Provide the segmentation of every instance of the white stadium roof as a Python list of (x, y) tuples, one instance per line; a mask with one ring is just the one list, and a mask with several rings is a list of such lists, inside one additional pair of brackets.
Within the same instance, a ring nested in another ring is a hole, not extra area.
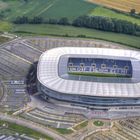
[[(140, 52), (136, 51), (128, 50), (110, 49), (104, 48), (92, 48), (72, 47), (64, 47), (62, 48), (57, 48), (49, 50), (43, 53), (40, 58), (38, 65), (38, 70), (37, 75), (39, 82), (49, 89), (62, 93), (69, 94), (85, 95), (94, 96), (115, 97), (140, 97)], [(60, 59), (63, 55), (68, 55), (69, 57), (72, 55), (86, 55), (87, 57), (92, 55), (101, 56), (101, 58), (113, 58), (117, 57), (118, 58), (127, 59), (131, 60), (131, 62), (133, 69), (132, 78), (131, 80), (136, 82), (128, 82), (124, 83), (120, 82), (101, 82), (95, 81), (93, 82), (89, 81), (71, 80), (62, 78), (59, 76), (58, 67)]]

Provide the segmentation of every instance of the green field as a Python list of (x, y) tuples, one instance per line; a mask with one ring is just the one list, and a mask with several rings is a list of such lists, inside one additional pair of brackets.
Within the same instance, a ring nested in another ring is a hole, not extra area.
[(72, 75), (85, 76), (89, 76), (102, 77), (114, 77), (127, 78), (131, 78), (128, 76), (116, 74), (110, 74), (108, 73), (109, 74), (105, 73), (107, 74), (103, 73), (87, 72), (68, 72), (68, 74)]
[(135, 18), (130, 16), (128, 16), (124, 14), (115, 12), (115, 11), (102, 7), (97, 7), (91, 11), (89, 15), (92, 16), (101, 16), (113, 18), (124, 20), (129, 21), (133, 23), (135, 23), (139, 25), (140, 25), (140, 19)]
[(10, 39), (6, 37), (0, 36), (0, 46), (3, 42), (4, 43), (10, 40)]
[(101, 7), (101, 6), (90, 3), (84, 0), (28, 0), (28, 2), (27, 3), (22, 0), (8, 0), (4, 1), (0, 1), (0, 16), (1, 14), (5, 17), (2, 19), (7, 20), (9, 20), (10, 21), (14, 19), (18, 16), (26, 16), (30, 18), (37, 16), (44, 17), (42, 18), (47, 19), (52, 18), (59, 19), (63, 17), (66, 17), (71, 20), (72, 20), (77, 17), (83, 15), (101, 16), (105, 16), (107, 17), (121, 19), (129, 21), (133, 23), (136, 23), (140, 25), (140, 19), (135, 18), (130, 16), (125, 15), (121, 13), (118, 13), (109, 9)]
[(104, 124), (104, 122), (97, 120), (98, 121), (94, 121), (93, 124), (96, 126), (103, 126)]
[[(5, 131), (4, 130), (5, 134), (7, 132), (13, 132), (14, 134), (17, 133), (22, 134), (26, 134), (28, 136), (32, 137), (36, 139), (38, 139), (42, 138), (46, 140), (52, 140), (54, 139), (48, 136), (38, 132), (26, 127), (22, 126), (12, 123), (0, 120), (0, 126), (1, 130), (4, 129)], [(5, 130), (5, 128), (1, 128), (1, 127), (3, 124), (7, 124), (5, 125), (8, 126)]]
[(63, 17), (68, 17), (70, 20), (76, 17), (81, 15), (85, 15), (89, 13), (90, 11), (96, 7), (96, 5), (94, 4), (89, 3), (83, 0), (28, 0), (27, 4), (26, 2), (25, 4), (24, 0), (8, 0), (4, 2), (3, 2), (0, 7), (0, 11), (5, 14), (4, 15), (6, 20), (11, 20), (18, 16), (29, 16), (30, 18), (36, 16), (40, 16), (46, 19), (49, 18), (55, 18), (57, 19)]
[(13, 24), (9, 23), (10, 22), (2, 21), (0, 19), (0, 32), (5, 32), (9, 31), (13, 28)]
[(74, 37), (78, 37), (85, 36), (86, 38), (99, 39), (118, 43), (137, 48), (140, 48), (140, 37), (115, 33), (107, 32), (91, 29), (81, 28), (69, 26), (53, 25), (47, 25), (42, 24), (38, 25), (14, 25), (9, 22), (5, 22), (15, 19), (18, 16), (29, 16), (30, 18), (36, 16), (40, 16), (46, 19), (51, 18), (55, 18), (57, 19), (63, 17), (67, 17), (71, 20), (81, 15), (87, 15), (104, 16), (121, 19), (127, 20), (140, 25), (140, 19), (138, 19), (119, 13), (117, 13), (109, 9), (89, 3), (84, 0), (40, 0), (42, 1), (36, 0), (28, 0), (28, 3), (25, 3), (24, 0), (1, 0), (0, 3), (0, 14), (3, 13), (4, 15), (3, 21), (0, 21), (0, 31), (4, 32), (7, 31), (15, 33), (19, 35), (37, 35), (35, 36), (42, 35), (63, 36)]
[(62, 128), (51, 128), (53, 129), (59, 133), (65, 135), (73, 133), (74, 132), (70, 129)]
[(133, 36), (129, 35), (127, 35), (116, 33), (106, 32), (92, 29), (82, 28), (74, 27), (70, 26), (52, 25), (43, 25), (45, 24), (39, 25), (32, 25), (26, 24), (28, 25), (16, 25), (13, 29), (12, 31), (17, 34), (20, 35), (24, 36), (33, 35), (37, 35), (35, 36), (42, 35), (46, 35), (61, 36), (65, 36), (76, 37), (80, 35), (85, 35), (87, 36), (85, 37), (98, 39), (105, 40), (122, 44), (133, 47), (138, 48), (140, 48), (140, 37)]
[(88, 121), (85, 121), (79, 124), (74, 127), (75, 130), (79, 130), (86, 127), (88, 125)]

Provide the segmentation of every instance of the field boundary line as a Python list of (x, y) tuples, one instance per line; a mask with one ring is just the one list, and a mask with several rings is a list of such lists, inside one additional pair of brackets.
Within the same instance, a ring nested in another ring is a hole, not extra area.
[(57, 0), (54, 1), (41, 11), (36, 15), (39, 16), (50, 8), (52, 7)]

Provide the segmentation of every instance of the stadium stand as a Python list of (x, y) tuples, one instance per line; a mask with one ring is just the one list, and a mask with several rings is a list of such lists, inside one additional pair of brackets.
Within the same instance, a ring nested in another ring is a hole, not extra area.
[(112, 73), (112, 77), (119, 76), (130, 77), (128, 78), (132, 77), (132, 68), (131, 61), (125, 60), (106, 59), (98, 58), (69, 58), (68, 63), (68, 73), (73, 74), (79, 73), (79, 75), (82, 74), (86, 76), (86, 75), (91, 74), (94, 76), (94, 73), (96, 73), (95, 77), (96, 75), (98, 78), (98, 74), (103, 73), (101, 74), (105, 74), (101, 76), (107, 76), (108, 73), (108, 76), (111, 76)]

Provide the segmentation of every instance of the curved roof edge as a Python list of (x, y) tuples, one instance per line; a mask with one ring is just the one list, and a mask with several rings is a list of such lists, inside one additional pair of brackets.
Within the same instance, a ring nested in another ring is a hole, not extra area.
[[(136, 51), (128, 50), (112, 49), (104, 48), (95, 48), (75, 47), (63, 47), (61, 48), (55, 48), (47, 51), (43, 53), (40, 57), (37, 70), (37, 75), (39, 82), (48, 88), (52, 90), (57, 91), (61, 93), (70, 94), (84, 95), (95, 96), (116, 97), (140, 97), (140, 83), (107, 83), (93, 82), (81, 81), (69, 80), (63, 79), (58, 76), (58, 66), (59, 60), (62, 55), (69, 54), (69, 55), (74, 54), (83, 54), (90, 55), (94, 54), (99, 55), (104, 55), (113, 56), (126, 57), (133, 58), (139, 61), (137, 65), (137, 70), (140, 70), (140, 52)], [(140, 78), (140, 73), (136, 76)]]

